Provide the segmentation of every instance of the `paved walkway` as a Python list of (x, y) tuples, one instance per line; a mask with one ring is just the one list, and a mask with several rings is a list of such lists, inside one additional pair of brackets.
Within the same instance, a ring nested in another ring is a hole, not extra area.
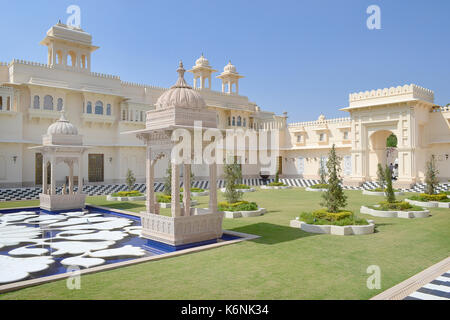
[(379, 294), (370, 300), (450, 300), (450, 256), (442, 261), (432, 266), (397, 285)]

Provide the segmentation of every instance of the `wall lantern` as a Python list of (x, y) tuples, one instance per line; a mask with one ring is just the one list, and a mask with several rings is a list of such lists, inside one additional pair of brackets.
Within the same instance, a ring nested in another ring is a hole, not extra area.
[(109, 157), (109, 162), (112, 163), (113, 158), (111, 157)]
[(15, 155), (11, 158), (13, 158), (14, 164), (16, 163), (18, 156)]

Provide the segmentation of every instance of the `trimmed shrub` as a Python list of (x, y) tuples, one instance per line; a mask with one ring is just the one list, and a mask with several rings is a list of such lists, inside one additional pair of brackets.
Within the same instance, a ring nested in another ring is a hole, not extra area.
[[(158, 194), (157, 197), (157, 202), (164, 203), (171, 203), (171, 196), (169, 195), (162, 194)], [(180, 203), (183, 200), (183, 196), (184, 195), (180, 194)]]
[[(201, 193), (199, 192), (203, 192), (206, 190), (199, 188), (191, 188), (190, 191), (192, 192)], [(184, 190), (184, 188), (180, 188), (180, 192), (183, 192)]]
[(225, 201), (223, 202), (219, 202), (218, 205), (218, 210), (221, 211), (254, 211), (258, 210), (258, 205), (254, 202), (241, 201), (233, 203), (230, 203)]
[[(321, 210), (317, 210), (312, 213), (304, 212), (300, 215), (300, 220), (308, 224), (319, 225), (335, 225), (339, 226), (356, 225), (368, 225), (367, 220), (358, 218), (351, 212), (346, 211), (342, 211), (338, 213), (328, 213), (325, 208)], [(338, 218), (334, 215), (339, 215), (339, 220), (330, 220), (324, 217), (334, 219)]]
[(384, 211), (423, 211), (423, 208), (415, 206), (412, 205), (407, 202), (403, 201), (391, 202), (384, 201), (379, 203), (379, 206), (371, 206), (370, 208), (375, 210)]
[(436, 194), (432, 194), (420, 193), (422, 194), (412, 196), (408, 198), (411, 200), (426, 202), (433, 201), (443, 202), (447, 202), (450, 200), (445, 193)]
[(134, 190), (130, 191), (122, 191), (115, 193), (112, 194), (113, 197), (132, 197), (143, 196), (143, 194), (141, 192)]
[(282, 182), (272, 182), (267, 185), (269, 186), (287, 186)]

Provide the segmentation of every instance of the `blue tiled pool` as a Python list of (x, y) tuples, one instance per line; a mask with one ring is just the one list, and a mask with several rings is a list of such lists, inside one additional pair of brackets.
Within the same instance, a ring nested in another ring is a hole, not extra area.
[[(8, 283), (59, 274), (67, 272), (68, 267), (76, 266), (70, 258), (81, 259), (81, 269), (99, 265), (105, 265), (155, 255), (159, 255), (218, 242), (215, 240), (175, 247), (162, 243), (145, 239), (139, 237), (140, 218), (134, 216), (87, 206), (88, 213), (83, 213), (76, 210), (52, 213), (36, 208), (0, 210), (0, 285)], [(240, 238), (224, 233), (221, 240), (226, 241), (234, 240)]]

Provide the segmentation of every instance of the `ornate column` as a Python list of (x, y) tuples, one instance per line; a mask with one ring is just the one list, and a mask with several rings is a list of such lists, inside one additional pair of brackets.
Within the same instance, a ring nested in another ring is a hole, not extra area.
[(184, 164), (183, 187), (183, 200), (184, 212), (184, 216), (190, 216), (190, 212), (191, 202), (190, 198), (191, 194), (190, 190), (191, 180), (191, 164)]
[(52, 156), (51, 159), (51, 183), (50, 187), (51, 189), (50, 193), (51, 195), (55, 195), (56, 193), (56, 176), (55, 169), (56, 165), (55, 160), (55, 156)]
[(69, 193), (71, 196), (74, 192), (73, 191), (73, 166), (74, 164), (72, 160), (68, 162), (69, 168)]
[(179, 188), (180, 190), (179, 176), (180, 172), (179, 171), (179, 165), (174, 163), (171, 164), (172, 170), (171, 188), (172, 186), (171, 195), (171, 209), (172, 217), (178, 217), (181, 215), (180, 200), (180, 195)]
[(209, 165), (209, 171), (210, 179), (209, 184), (210, 188), (209, 201), (209, 209), (211, 213), (216, 213), (217, 211), (217, 165), (218, 164), (214, 163)]
[(82, 161), (83, 159), (81, 155), (78, 160), (79, 173), (78, 174), (78, 194), (82, 194), (83, 186), (83, 168)]
[(232, 90), (232, 85), (231, 81), (228, 81), (228, 93), (231, 94)]
[(47, 173), (48, 175), (47, 168), (47, 159), (44, 155), (43, 160), (43, 171), (42, 182), (42, 186), (43, 194), (47, 194), (48, 185), (47, 182)]
[(147, 200), (146, 202), (147, 208), (147, 212), (150, 213), (155, 213), (155, 205), (154, 184), (154, 167), (152, 163), (151, 152), (151, 147), (147, 147), (146, 162), (146, 196)]

